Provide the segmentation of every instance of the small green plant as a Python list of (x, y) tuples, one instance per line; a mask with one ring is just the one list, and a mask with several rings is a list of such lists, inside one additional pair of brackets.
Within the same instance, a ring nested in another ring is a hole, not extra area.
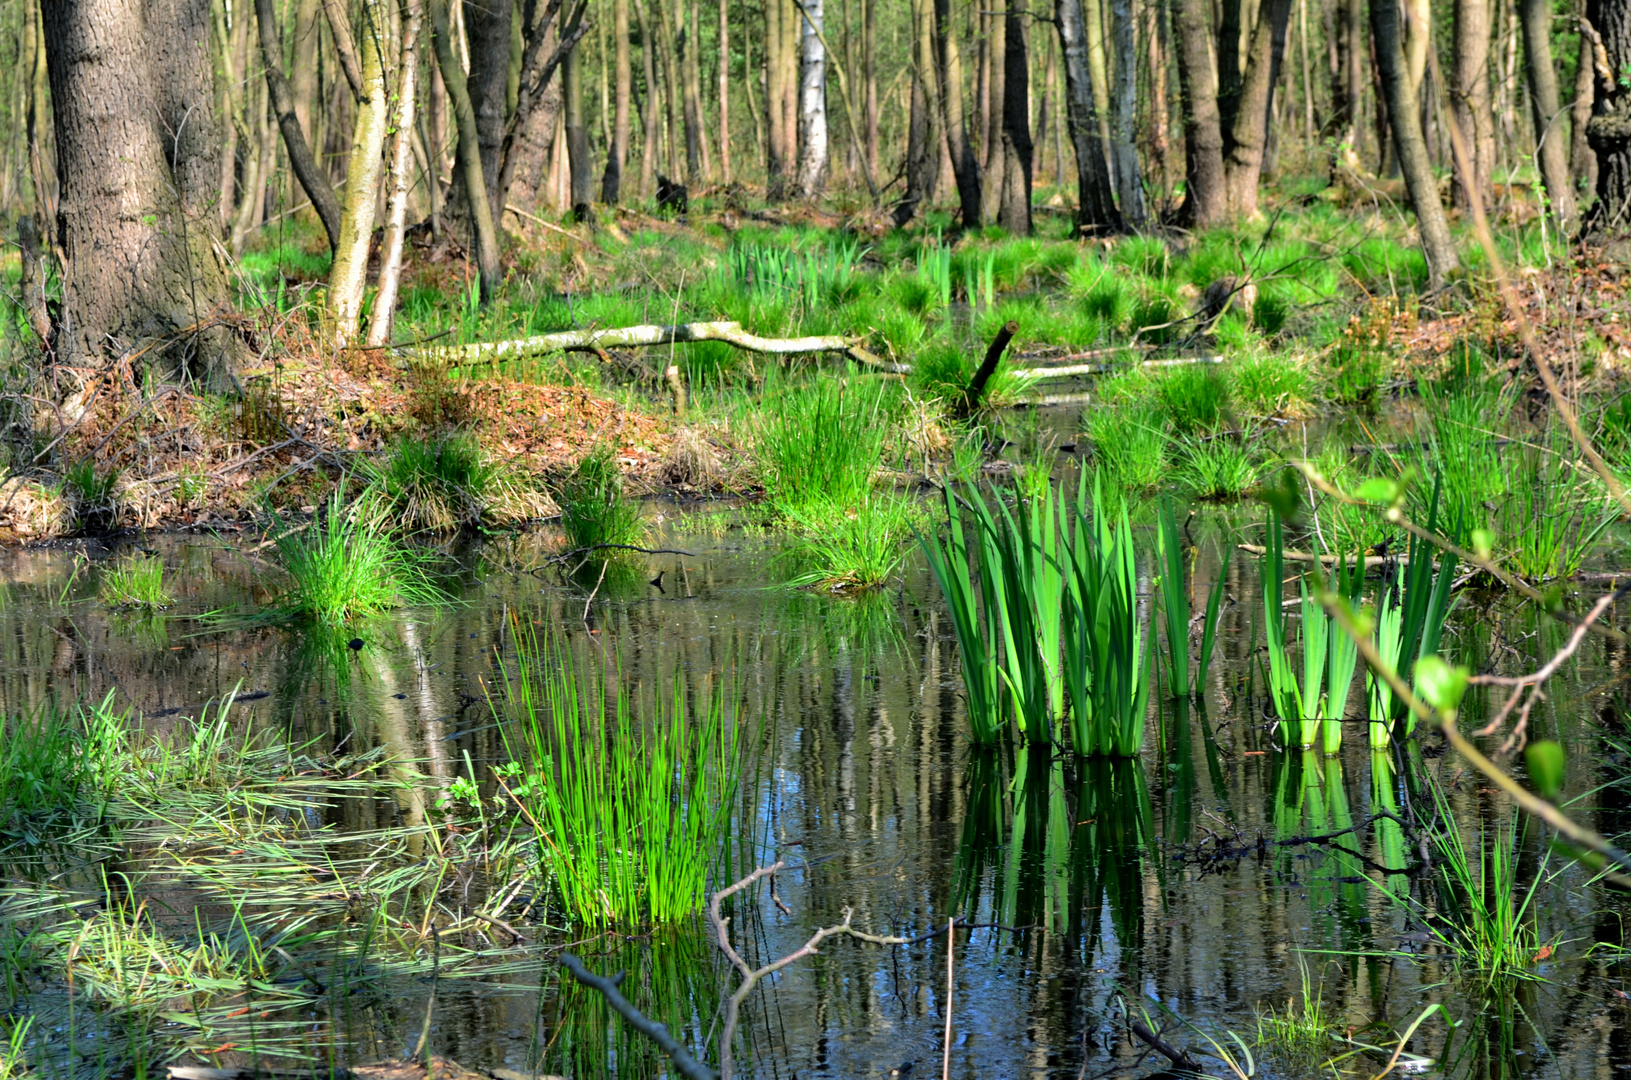
[[(914, 360), (909, 382), (921, 396), (939, 401), (952, 410), (960, 409), (966, 400), (968, 388), (976, 370), (976, 364), (965, 349), (954, 341), (938, 340), (919, 351)], [(1027, 384), (1027, 380), (1015, 377), (1000, 366), (985, 386), (980, 403), (982, 408), (998, 408), (1019, 399)]]
[(1224, 422), (1227, 399), (1227, 384), (1211, 365), (1182, 366), (1156, 381), (1156, 393), (1167, 420), (1174, 430), (1182, 434), (1208, 433), (1218, 430)]
[(353, 620), (405, 606), (433, 606), (446, 602), (445, 593), (434, 585), (427, 571), (427, 557), (399, 542), (366, 515), (344, 504), (337, 488), (318, 519), (303, 528), (290, 528), (278, 519), (275, 546), (289, 584), (269, 608), (267, 614), (276, 621), (310, 621), (329, 628), (342, 627)]
[(881, 462), (888, 432), (885, 390), (863, 384), (823, 379), (809, 386), (784, 391), (769, 402), (757, 433), (757, 448), (767, 497), (773, 505), (801, 510), (824, 504), (851, 505), (861, 500), (870, 490)]
[(832, 504), (803, 511), (785, 510), (790, 521), (801, 531), (794, 543), (792, 555), (807, 567), (789, 583), (796, 587), (814, 587), (837, 593), (869, 589), (885, 582), (898, 570), (904, 558), (904, 546), (913, 533), (915, 502), (873, 491), (853, 506), (842, 507)]
[(1332, 1040), (1339, 1030), (1336, 1019), (1325, 1007), (1321, 988), (1312, 984), (1306, 964), (1301, 964), (1301, 990), (1299, 995), (1289, 997), (1283, 1010), (1271, 1006), (1257, 1016), (1257, 1044), (1268, 1049), (1288, 1063), (1309, 1070), (1317, 1070), (1328, 1058)]
[(1210, 437), (1181, 436), (1174, 440), (1179, 452), (1178, 478), (1201, 500), (1237, 500), (1255, 486), (1258, 478), (1258, 468), (1251, 453), (1241, 441), (1225, 434)]
[(645, 537), (647, 522), (639, 506), (627, 497), (623, 488), (623, 479), (611, 447), (602, 445), (591, 450), (556, 486), (555, 497), (561, 512), (561, 523), (573, 548), (589, 548), (601, 545), (636, 545)]
[(472, 436), (462, 434), (435, 441), (401, 437), (389, 447), (382, 462), (366, 462), (360, 471), (370, 486), (369, 496), (381, 512), (405, 532), (446, 531), (481, 522), (490, 490), (495, 486), (496, 474)]
[(1309, 410), (1308, 378), (1305, 371), (1293, 359), (1275, 351), (1263, 351), (1234, 360), (1226, 369), (1230, 390), (1230, 398), (1240, 413), (1248, 417), (1302, 416)]
[(128, 714), (113, 709), (111, 692), (98, 704), (63, 709), (52, 701), (29, 713), (0, 718), (0, 834), (11, 836), (26, 833), (65, 817), (96, 817), (96, 808), (121, 771), (116, 766), (124, 746)]
[(1115, 408), (1102, 408), (1092, 412), (1088, 427), (1094, 450), (1094, 462), (1114, 487), (1131, 492), (1151, 490), (1161, 485), (1166, 467), (1167, 440), (1162, 428), (1161, 417), (1154, 407), (1147, 406), (1126, 406)]
[(101, 471), (90, 457), (85, 457), (71, 464), (63, 474), (63, 490), (73, 509), (78, 528), (83, 531), (100, 531), (112, 527), (118, 510), (116, 491), (120, 474), (118, 470)]
[(103, 602), (115, 607), (143, 607), (151, 609), (168, 607), (175, 601), (164, 586), (164, 565), (162, 559), (155, 555), (137, 553), (118, 560), (103, 570), (99, 582), (99, 594)]
[(1166, 622), (1170, 686), (1175, 698), (1200, 693), (1204, 685), (1215, 641), (1225, 582), (1224, 574), (1219, 574), (1209, 594), (1203, 624), (1199, 664), (1192, 683), (1190, 672), (1190, 607), (1184, 548), (1170, 502), (1163, 499), (1160, 506), (1158, 535), (1161, 573), (1160, 585)]
[[(539, 829), (539, 850), (567, 916), (580, 928), (638, 928), (673, 922), (696, 912), (703, 903), (710, 873), (729, 843), (748, 741), (725, 686), (717, 682), (702, 688), (700, 700), (691, 697), (677, 675), (670, 694), (646, 695), (628, 684), (610, 688), (597, 666), (589, 676), (561, 643), (534, 635), (528, 622), (516, 618), (516, 674), (505, 676), (505, 694), (519, 727), (509, 747), (515, 763), (503, 772)], [(638, 701), (644, 718), (633, 716)]]

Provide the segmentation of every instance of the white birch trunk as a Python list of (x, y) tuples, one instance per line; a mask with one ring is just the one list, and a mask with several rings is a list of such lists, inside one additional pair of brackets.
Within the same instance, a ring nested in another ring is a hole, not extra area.
[(391, 186), (381, 255), (379, 290), (373, 310), (366, 343), (374, 348), (387, 344), (390, 339), (401, 270), (409, 196), (414, 166), (413, 139), (419, 61), (417, 47), (422, 24), (423, 9), (419, 0), (409, 0), (403, 29), (394, 148), (391, 165)]
[(329, 310), (335, 320), (335, 344), (344, 347), (356, 336), (364, 296), (370, 243), (383, 169), (383, 154), (389, 119), (383, 52), (389, 25), (388, 11), (382, 0), (366, 0), (367, 33), (362, 35), (360, 65), (363, 94), (357, 105), (353, 142), (348, 168), (340, 236), (330, 277)]
[(800, 196), (814, 199), (823, 191), (828, 174), (829, 146), (825, 96), (826, 58), (822, 38), (824, 31), (824, 0), (801, 0), (801, 38), (798, 119), (799, 152), (797, 174), (797, 185)]

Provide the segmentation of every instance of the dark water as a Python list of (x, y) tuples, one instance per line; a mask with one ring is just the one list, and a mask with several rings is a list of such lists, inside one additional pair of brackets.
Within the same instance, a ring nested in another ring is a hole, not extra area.
[[(756, 962), (787, 953), (849, 909), (858, 928), (910, 936), (941, 930), (931, 942), (889, 950), (833, 939), (750, 997), (745, 1021), (752, 1076), (938, 1076), (946, 1024), (946, 920), (957, 914), (978, 926), (956, 932), (950, 1072), (965, 1077), (1152, 1075), (1165, 1063), (1128, 1039), (1123, 1017), (1144, 1008), (1178, 1045), (1255, 1038), (1259, 1014), (1315, 985), (1341, 1028), (1384, 1047), (1431, 1002), (1444, 1002), (1460, 1027), (1432, 1017), (1409, 1045), (1456, 1076), (1618, 1077), (1631, 1072), (1631, 971), (1593, 942), (1618, 943), (1626, 904), (1529, 834), (1519, 851), (1526, 878), (1542, 873), (1534, 907), (1539, 939), (1554, 948), (1532, 981), (1485, 990), (1424, 944), (1384, 887), (1389, 855), (1375, 825), (1351, 833), (1357, 855), (1278, 840), (1340, 831), (1398, 797), (1355, 724), (1338, 759), (1278, 752), (1260, 715), (1261, 677), (1249, 655), (1262, 615), (1254, 562), (1230, 547), (1232, 515), (1210, 511), (1198, 521), (1197, 595), (1222, 572), (1231, 598), (1203, 709), (1153, 705), (1147, 750), (1139, 761), (1083, 764), (1022, 750), (977, 754), (968, 746), (957, 657), (944, 607), (916, 559), (900, 584), (858, 601), (777, 590), (776, 542), (668, 531), (664, 543), (696, 554), (655, 556), (603, 581), (584, 620), (589, 583), (529, 571), (548, 553), (547, 538), (501, 539), (459, 549), (458, 606), (374, 623), (350, 691), (341, 691), (297, 635), (274, 629), (209, 631), (181, 616), (252, 603), (261, 571), (225, 541), (157, 539), (180, 599), (170, 618), (154, 621), (110, 614), (93, 596), (100, 550), (9, 551), (0, 556), (0, 687), (9, 714), (51, 697), (96, 699), (110, 690), (159, 732), (235, 686), (263, 696), (239, 706), (236, 723), (352, 751), (372, 737), (437, 781), (505, 758), (486, 697), (513, 618), (555, 626), (637, 682), (730, 672), (751, 717), (764, 721), (768, 747), (737, 857), (744, 864), (788, 858), (778, 884), (786, 915), (766, 895), (736, 919), (737, 940)], [(660, 1067), (550, 962), (521, 949), (501, 975), (443, 980), (431, 1033), (433, 1049), (468, 1066), (573, 1075), (651, 1075)], [(1631, 827), (1625, 801), (1626, 761), (1601, 736), (1624, 731), (1624, 651), (1594, 636), (1530, 720), (1532, 734), (1564, 742), (1577, 817), (1611, 835)], [(696, 1045), (715, 1030), (725, 971), (699, 927), (578, 945), (593, 968), (632, 970), (629, 984)], [(1452, 618), (1451, 652), (1514, 673), (1560, 645), (1565, 630), (1505, 600), (1468, 596)], [(402, 1054), (417, 1037), (430, 987), (422, 965), (322, 1037), (358, 1058)], [(1511, 806), (1426, 737), (1416, 766), (1439, 772), (1464, 830), (1510, 819)], [(1314, 1072), (1259, 1050), (1258, 1075), (1295, 1076)], [(404, 818), (403, 804), (383, 797), (364, 815), (373, 826)], [(1380, 1072), (1383, 1058), (1362, 1054), (1343, 1063), (1352, 1076)], [(359, 719), (355, 685), (368, 687), (378, 716)], [(1478, 699), (1468, 705), (1469, 728), (1489, 711)], [(662, 568), (665, 592), (647, 584)]]

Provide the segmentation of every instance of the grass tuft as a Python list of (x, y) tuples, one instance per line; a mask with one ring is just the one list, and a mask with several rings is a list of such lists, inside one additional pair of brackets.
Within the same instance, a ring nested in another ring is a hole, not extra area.
[(164, 584), (164, 564), (158, 556), (138, 553), (119, 560), (104, 569), (100, 577), (98, 591), (103, 602), (115, 607), (163, 608), (170, 606), (174, 601)]
[(638, 504), (629, 499), (623, 490), (623, 480), (612, 449), (603, 445), (590, 451), (557, 486), (555, 496), (561, 511), (561, 523), (572, 546), (577, 548), (608, 544), (638, 544), (646, 534), (647, 522)]
[(448, 531), (481, 522), (490, 489), (494, 486), (495, 470), (484, 459), (478, 443), (470, 435), (457, 435), (438, 441), (403, 438), (393, 443), (381, 463), (366, 462), (362, 471), (382, 512), (407, 533)]
[(326, 627), (340, 627), (356, 619), (407, 606), (431, 606), (443, 603), (447, 597), (429, 578), (424, 555), (401, 544), (368, 516), (344, 505), (337, 488), (321, 517), (303, 529), (287, 529), (275, 538), (280, 563), (290, 579), (288, 586), (270, 608), (270, 614), (280, 621), (311, 621)]

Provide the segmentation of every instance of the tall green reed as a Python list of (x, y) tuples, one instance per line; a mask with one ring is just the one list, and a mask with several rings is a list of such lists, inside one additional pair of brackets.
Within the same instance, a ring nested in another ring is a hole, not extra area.
[(1199, 661), (1192, 682), (1190, 668), (1190, 608), (1184, 548), (1170, 502), (1163, 498), (1159, 512), (1158, 547), (1161, 571), (1160, 583), (1166, 626), (1166, 636), (1172, 694), (1178, 697), (1185, 697), (1202, 691), (1215, 644), (1217, 625), (1225, 583), (1224, 574), (1219, 574), (1209, 594), (1204, 617)]
[[(625, 684), (609, 687), (606, 675), (586, 672), (564, 643), (534, 634), (529, 624), (515, 620), (516, 671), (503, 680), (517, 729), (506, 737), (522, 780), (515, 791), (539, 829), (538, 848), (568, 917), (579, 927), (634, 927), (673, 922), (701, 909), (710, 875), (728, 845), (743, 774), (745, 730), (724, 685), (715, 681), (694, 698), (677, 675), (668, 694)], [(636, 706), (650, 715), (636, 719)]]
[[(944, 490), (948, 522), (944, 539), (919, 538), (931, 571), (948, 606), (958, 647), (972, 740), (976, 745), (989, 746), (999, 742), (1004, 728), (1001, 672), (997, 642), (986, 626), (993, 615), (988, 601), (982, 610), (981, 597), (986, 593), (985, 566), (970, 560), (970, 544), (960, 501), (949, 484)], [(984, 531), (975, 532), (976, 554)], [(973, 529), (982, 530), (977, 521)]]

